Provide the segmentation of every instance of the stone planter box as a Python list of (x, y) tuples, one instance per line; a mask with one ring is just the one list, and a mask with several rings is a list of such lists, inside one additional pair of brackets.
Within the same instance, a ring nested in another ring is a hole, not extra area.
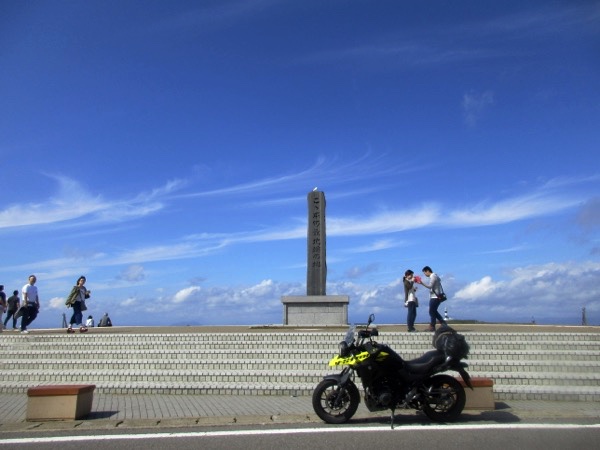
[(465, 389), (466, 395), (466, 399), (465, 410), (471, 409), (474, 410), (495, 410), (495, 402), (493, 394), (493, 380), (489, 378), (477, 377), (472, 377), (471, 382), (473, 387), (473, 391), (467, 386), (462, 379), (457, 378), (457, 379)]
[(26, 420), (31, 421), (58, 420), (72, 420), (81, 419), (90, 414), (91, 410), (95, 385), (47, 385), (28, 388), (27, 392), (28, 398)]

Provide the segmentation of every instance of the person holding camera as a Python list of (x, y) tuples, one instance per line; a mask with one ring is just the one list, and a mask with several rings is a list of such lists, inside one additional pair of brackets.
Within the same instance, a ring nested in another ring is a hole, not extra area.
[(429, 278), (429, 284), (424, 283), (421, 279), (415, 281), (430, 290), (429, 312), (430, 318), (430, 326), (426, 331), (435, 332), (436, 319), (443, 326), (447, 325), (444, 319), (438, 311), (439, 306), (446, 298), (441, 284), (441, 280), (439, 276), (433, 272), (429, 266), (425, 266), (422, 270), (424, 275)]

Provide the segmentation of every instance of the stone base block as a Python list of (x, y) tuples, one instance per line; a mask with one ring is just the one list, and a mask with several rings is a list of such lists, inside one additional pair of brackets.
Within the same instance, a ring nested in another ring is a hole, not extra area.
[(93, 396), (95, 385), (50, 385), (29, 388), (27, 393), (28, 397), (26, 420), (31, 421), (58, 420), (72, 420), (81, 419), (90, 414), (92, 406)]
[(473, 387), (473, 391), (467, 386), (462, 379), (457, 378), (457, 379), (465, 389), (466, 395), (466, 400), (465, 409), (480, 410), (495, 410), (495, 402), (493, 394), (493, 380), (489, 378), (477, 377), (472, 377), (471, 382)]
[(323, 296), (284, 296), (281, 300), (284, 306), (283, 321), (283, 325), (303, 325), (307, 326), (320, 325), (348, 325), (348, 312), (349, 296), (341, 295), (325, 295)]

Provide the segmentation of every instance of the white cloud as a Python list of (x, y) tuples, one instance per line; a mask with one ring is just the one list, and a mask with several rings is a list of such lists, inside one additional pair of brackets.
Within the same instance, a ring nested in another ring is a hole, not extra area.
[(241, 290), (241, 296), (244, 297), (257, 297), (255, 296), (263, 297), (266, 295), (272, 294), (274, 291), (274, 282), (271, 280), (262, 280), (259, 284), (246, 289)]
[(501, 289), (503, 283), (493, 283), (491, 276), (484, 276), (481, 280), (472, 282), (455, 293), (454, 298), (468, 300), (476, 300), (493, 294), (497, 289)]
[(49, 300), (48, 304), (48, 308), (53, 309), (63, 309), (67, 307), (65, 305), (66, 297), (54, 297)]
[[(464, 282), (440, 272), (449, 300), (443, 304), (453, 318), (526, 323), (534, 318), (539, 323), (578, 324), (581, 318), (581, 307), (586, 307), (590, 323), (600, 325), (600, 263), (593, 261), (569, 262), (522, 266), (506, 271), (502, 280), (486, 275), (477, 280)], [(124, 300), (104, 301), (95, 298), (89, 305), (94, 314), (110, 310), (114, 323), (133, 325), (150, 324), (170, 325), (177, 324), (279, 324), (282, 320), (281, 295), (304, 295), (306, 287), (300, 283), (281, 283), (267, 278), (253, 285), (202, 287), (190, 286), (179, 289), (170, 297), (162, 292), (159, 296), (141, 299), (134, 295)], [(328, 295), (346, 295), (350, 297), (349, 322), (364, 322), (370, 313), (377, 313), (377, 323), (403, 323), (406, 319), (406, 312), (403, 306), (403, 287), (399, 278), (385, 284), (329, 281), (327, 288)], [(418, 309), (417, 323), (425, 323), (428, 319), (427, 311), (428, 293), (422, 288), (417, 292), (422, 306)], [(64, 297), (54, 297), (46, 303), (42, 302), (41, 321), (45, 317), (44, 310), (64, 310)], [(166, 307), (169, 312), (168, 318), (160, 314)], [(137, 312), (133, 317), (128, 312), (133, 309)]]
[(174, 295), (173, 300), (174, 303), (182, 303), (187, 301), (192, 298), (196, 297), (196, 296), (201, 290), (201, 288), (197, 286), (190, 286), (179, 291)]
[(138, 300), (137, 298), (132, 296), (133, 297), (129, 297), (122, 302), (121, 305), (122, 307), (127, 308), (136, 306), (138, 304)]

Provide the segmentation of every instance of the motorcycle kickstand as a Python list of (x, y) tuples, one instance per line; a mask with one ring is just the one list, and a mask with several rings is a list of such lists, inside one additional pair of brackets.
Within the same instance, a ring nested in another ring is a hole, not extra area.
[(395, 411), (393, 408), (391, 411), (391, 428), (393, 431), (394, 427)]

